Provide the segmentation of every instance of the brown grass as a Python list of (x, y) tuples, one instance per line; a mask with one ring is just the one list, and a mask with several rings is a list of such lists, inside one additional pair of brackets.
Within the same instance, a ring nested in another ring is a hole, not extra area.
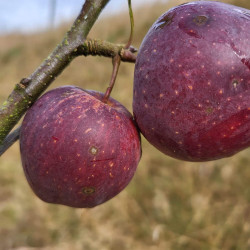
[[(20, 159), (18, 142), (0, 158), (0, 250), (14, 249), (71, 250), (146, 250), (165, 250), (169, 249), (180, 250), (189, 250), (250, 249), (250, 158), (248, 149), (230, 158), (206, 163), (192, 163), (175, 160), (160, 153), (143, 139), (143, 155), (136, 174), (134, 178), (127, 188), (115, 198), (100, 206), (92, 209), (74, 209), (62, 206), (47, 204), (41, 201), (33, 194), (24, 177)], [(1, 87), (0, 100), (3, 101), (16, 83), (22, 78), (28, 76), (41, 62), (62, 38), (69, 25), (66, 25), (53, 32), (25, 36), (16, 34), (0, 37), (0, 77)], [(50, 88), (67, 84), (77, 85), (88, 89), (105, 90), (109, 81), (112, 67), (110, 59), (90, 57), (81, 57), (74, 61), (53, 84)], [(91, 33), (91, 37), (101, 38), (120, 43), (126, 41), (129, 33), (128, 13), (99, 20)], [(138, 47), (147, 31), (157, 17), (170, 7), (178, 4), (184, 1), (170, 1), (169, 4), (156, 4), (152, 7), (145, 7), (135, 11), (135, 17), (136, 27), (134, 45)], [(132, 99), (133, 65), (123, 63), (112, 96), (118, 100), (131, 110)], [(249, 4), (248, 0), (242, 0), (240, 4)]]

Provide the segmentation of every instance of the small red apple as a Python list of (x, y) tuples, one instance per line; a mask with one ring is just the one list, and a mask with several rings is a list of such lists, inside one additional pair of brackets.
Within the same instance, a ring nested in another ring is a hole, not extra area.
[(230, 156), (250, 146), (250, 10), (223, 3), (208, 1), (197, 1), (175, 7), (164, 14), (155, 22), (144, 39), (138, 53), (135, 69), (134, 84), (133, 113), (139, 128), (148, 141), (164, 153), (176, 158), (189, 161), (208, 161)]
[(112, 198), (126, 187), (134, 175), (141, 156), (140, 136), (131, 115), (126, 108), (110, 97), (107, 103), (102, 102), (103, 94), (93, 91), (87, 91), (71, 86), (64, 86), (45, 93), (27, 112), (21, 126), (20, 139), (20, 146), (23, 168), (27, 179), (31, 187), (38, 197), (47, 202), (66, 205), (73, 207), (94, 207)]

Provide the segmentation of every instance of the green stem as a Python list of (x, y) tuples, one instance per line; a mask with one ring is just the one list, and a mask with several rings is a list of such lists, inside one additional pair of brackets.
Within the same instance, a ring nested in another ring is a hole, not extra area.
[[(115, 83), (119, 68), (121, 60), (121, 58), (119, 55), (115, 55), (117, 56), (113, 57), (113, 70), (110, 82), (108, 87), (105, 93), (103, 100), (104, 103), (107, 103)], [(133, 13), (132, 9), (131, 0), (128, 0), (128, 4), (130, 20), (130, 24), (131, 26), (129, 39), (127, 43), (124, 48), (124, 50), (128, 50), (130, 47), (132, 42), (134, 29), (134, 22)]]
[(128, 41), (125, 47), (125, 49), (128, 49), (131, 45), (133, 39), (134, 29), (134, 20), (132, 7), (131, 0), (128, 0), (129, 15), (130, 17), (130, 27), (131, 25), (130, 32), (130, 36)]

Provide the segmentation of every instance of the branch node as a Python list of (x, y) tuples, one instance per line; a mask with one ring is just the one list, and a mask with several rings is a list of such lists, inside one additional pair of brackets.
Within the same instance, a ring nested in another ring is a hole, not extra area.
[(135, 63), (136, 59), (136, 55), (134, 53), (137, 51), (134, 47), (130, 46), (129, 49), (125, 49), (123, 48), (121, 49), (119, 54), (121, 58), (122, 61)]

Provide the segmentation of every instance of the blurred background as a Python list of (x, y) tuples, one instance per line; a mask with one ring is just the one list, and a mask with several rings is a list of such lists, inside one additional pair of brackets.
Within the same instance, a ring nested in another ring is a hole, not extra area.
[[(230, 158), (203, 163), (193, 163), (176, 160), (161, 154), (142, 138), (143, 155), (135, 176), (127, 188), (116, 197), (104, 204), (92, 209), (76, 209), (44, 203), (34, 195), (27, 183), (21, 165), (18, 141), (0, 159), (0, 250), (32, 250), (36, 249), (47, 250), (128, 250), (165, 250), (169, 249), (216, 250), (222, 249), (239, 250), (250, 249), (250, 153), (248, 149)], [(0, 1), (0, 81), (1, 85), (0, 102), (4, 101), (17, 82), (31, 74), (62, 39), (81, 7), (83, 0), (68, 1), (64, 0), (51, 1), (47, 0)], [(87, 57), (79, 57), (57, 78), (50, 88), (68, 84), (80, 86), (84, 88), (105, 91), (110, 78), (112, 67), (111, 60), (107, 58)], [(127, 42), (130, 28), (126, 0), (111, 0), (91, 32), (90, 37), (103, 39), (117, 43)], [(135, 33), (133, 45), (138, 48), (148, 29), (159, 16), (170, 8), (187, 1), (170, 0), (166, 1), (151, 0), (146, 1), (133, 0), (135, 23)], [(112, 96), (132, 111), (133, 64), (122, 63)], [(250, 0), (234, 0), (225, 2), (248, 8), (250, 8)]]
[[(22, 3), (18, 0), (12, 0), (8, 1), (4, 0), (0, 0), (0, 34), (7, 33), (19, 32), (26, 33), (35, 32), (45, 30), (52, 27), (56, 27), (62, 24), (62, 22), (66, 23), (72, 20), (79, 12), (84, 1), (85, 0), (74, 0), (73, 2), (66, 0), (22, 0)], [(127, 10), (127, 0), (114, 0), (109, 2), (107, 6), (103, 12), (102, 16), (108, 16), (108, 15)], [(133, 7), (137, 7), (146, 4), (155, 2), (155, 0), (133, 0)], [(168, 0), (161, 0), (161, 2), (168, 2)]]

